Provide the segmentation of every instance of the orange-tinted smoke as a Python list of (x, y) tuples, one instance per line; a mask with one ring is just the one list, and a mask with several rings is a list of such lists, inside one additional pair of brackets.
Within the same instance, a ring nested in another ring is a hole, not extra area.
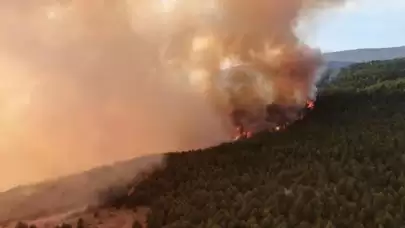
[(126, 13), (127, 8), (125, 4), (100, 5), (98, 1), (55, 1), (49, 2), (8, 0), (0, 3), (0, 135), (0, 191), (16, 185), (34, 182), (82, 171), (103, 164), (149, 154), (204, 147), (219, 143), (227, 138), (216, 118), (201, 98), (188, 87), (184, 80), (166, 77), (165, 72), (158, 68), (158, 51), (154, 45), (135, 33), (132, 29)]
[[(201, 89), (207, 96), (221, 116), (226, 116), (236, 110), (243, 110), (248, 111), (249, 115), (248, 121), (254, 131), (259, 131), (272, 126), (266, 122), (266, 105), (275, 103), (290, 106), (299, 106), (303, 108), (308, 97), (313, 97), (315, 90), (316, 71), (321, 61), (320, 52), (311, 49), (301, 42), (293, 31), (300, 17), (318, 9), (339, 3), (342, 1), (316, 1), (294, 0), (290, 1), (262, 0), (253, 2), (239, 0), (197, 1), (176, 0), (171, 1), (167, 0), (172, 5), (175, 21), (180, 26), (168, 27), (168, 45), (163, 54), (163, 59), (175, 73), (183, 72), (193, 80), (198, 77)], [(227, 71), (222, 68), (223, 62), (233, 62), (239, 64), (237, 71), (234, 67)], [(207, 10), (199, 14), (193, 13), (195, 8)]]
[[(229, 113), (228, 100), (224, 98), (215, 79), (224, 57), (236, 55), (240, 60), (259, 64), (268, 75), (279, 75), (277, 85), (282, 94), (292, 92), (286, 84), (296, 85), (304, 90), (310, 88), (307, 82), (295, 78), (309, 78), (315, 64), (308, 64), (313, 58), (302, 58), (301, 44), (293, 32), (294, 25), (303, 9), (314, 9), (328, 1), (255, 1), (216, 1), (178, 0), (176, 5), (174, 0), (132, 0), (90, 1), (86, 0), (54, 1), (42, 0), (38, 1), (6, 0), (0, 3), (0, 135), (0, 190), (13, 186), (74, 173), (100, 165), (147, 154), (210, 146), (230, 139), (226, 113)], [(208, 42), (208, 51), (201, 53), (192, 49), (192, 42), (196, 36), (211, 36), (213, 41)], [(277, 58), (269, 57), (279, 48), (283, 51)], [(191, 75), (201, 77), (195, 85)]]

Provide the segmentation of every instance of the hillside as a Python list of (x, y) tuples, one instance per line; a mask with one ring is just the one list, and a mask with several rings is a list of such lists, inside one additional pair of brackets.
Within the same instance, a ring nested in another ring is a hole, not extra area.
[(405, 58), (401, 58), (388, 61), (374, 61), (363, 63), (358, 63), (342, 69), (339, 74), (337, 80), (332, 83), (327, 85), (326, 88), (330, 88), (338, 89), (340, 88), (356, 90), (364, 90), (374, 92), (378, 90), (388, 86), (389, 88), (394, 87), (393, 89), (401, 90), (405, 79)]
[[(113, 165), (96, 168), (83, 173), (69, 176), (57, 180), (53, 180), (34, 185), (22, 186), (12, 189), (6, 192), (0, 193), (0, 225), (12, 220), (35, 218), (57, 213), (64, 213), (69, 211), (78, 209), (80, 210), (89, 206), (93, 206), (99, 204), (99, 198), (104, 194), (115, 194), (116, 190), (130, 182), (139, 174), (157, 165), (160, 165), (162, 161), (162, 156), (158, 155), (154, 155), (117, 163)], [(115, 187), (115, 190), (110, 189), (111, 185)]]
[[(277, 133), (265, 133), (248, 140), (228, 144), (202, 151), (167, 154), (168, 161), (165, 169), (155, 171), (150, 177), (136, 186), (133, 194), (129, 194), (108, 202), (118, 207), (134, 208), (141, 205), (150, 207), (149, 228), (172, 227), (180, 228), (185, 227), (400, 227), (405, 225), (405, 152), (405, 99), (405, 84), (402, 83), (404, 74), (402, 66), (404, 59), (377, 63), (388, 66), (396, 66), (382, 69), (371, 64), (357, 65), (351, 68), (350, 73), (334, 82), (334, 86), (323, 90), (316, 103), (316, 108), (303, 120), (293, 125), (286, 131)], [(361, 71), (371, 75), (366, 84), (362, 82)], [(391, 75), (382, 81), (372, 75)], [(348, 83), (356, 85), (355, 89), (340, 87)]]
[[(275, 133), (264, 133), (248, 140), (235, 142), (204, 150), (167, 154), (164, 168), (157, 169), (146, 178), (129, 184), (124, 188), (113, 190), (114, 194), (107, 194), (98, 182), (106, 177), (112, 180), (123, 180), (121, 185), (137, 174), (145, 160), (134, 160), (119, 164), (114, 167), (104, 167), (87, 173), (85, 178), (78, 176), (65, 178), (57, 183), (51, 182), (34, 186), (41, 191), (24, 196), (32, 186), (22, 187), (0, 195), (0, 205), (3, 210), (12, 208), (13, 216), (7, 219), (36, 216), (24, 206), (29, 202), (42, 206), (47, 194), (55, 196), (48, 198), (48, 202), (54, 202), (62, 196), (66, 202), (78, 202), (75, 197), (80, 190), (93, 189), (86, 192), (101, 193), (105, 208), (115, 207), (122, 210), (115, 212), (99, 212), (102, 214), (116, 214), (123, 213), (121, 222), (126, 224), (133, 219), (127, 212), (146, 207), (150, 210), (148, 220), (149, 228), (232, 227), (317, 227), (322, 228), (401, 227), (405, 225), (405, 130), (405, 90), (404, 75), (405, 59), (355, 64), (344, 70), (341, 76), (321, 90), (315, 109), (303, 119), (284, 131)], [(22, 197), (17, 203), (4, 205), (5, 199)], [(87, 221), (95, 218), (97, 213), (81, 216)], [(56, 209), (45, 206), (41, 213)], [(104, 220), (105, 227), (112, 223)], [(75, 179), (83, 180), (79, 182), (68, 181)], [(70, 184), (68, 189), (63, 183)], [(75, 227), (79, 220), (74, 220)]]

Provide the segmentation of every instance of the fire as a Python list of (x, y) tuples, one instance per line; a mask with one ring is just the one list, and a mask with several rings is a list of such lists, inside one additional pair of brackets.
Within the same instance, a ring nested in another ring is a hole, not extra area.
[[(155, 42), (162, 45), (161, 54), (161, 62), (165, 71), (170, 75), (183, 78), (192, 86), (191, 90), (198, 92), (197, 96), (201, 96), (221, 123), (228, 138), (248, 138), (261, 131), (281, 131), (292, 122), (302, 117), (307, 111), (314, 108), (314, 101), (305, 99), (316, 95), (317, 68), (322, 64), (320, 51), (307, 46), (295, 33), (291, 22), (298, 22), (302, 13), (308, 13), (324, 4), (323, 0), (308, 1), (302, 0), (285, 3), (276, 0), (260, 1), (253, 4), (243, 1), (227, 1), (211, 0), (207, 1), (183, 0), (158, 0), (167, 13), (157, 22), (157, 26), (165, 25), (164, 34)], [(244, 112), (236, 117), (228, 114), (236, 110)], [(270, 110), (265, 110), (270, 106)]]
[[(250, 131), (246, 131), (242, 125), (238, 125), (236, 128), (236, 134), (234, 138), (235, 142), (237, 140), (251, 138), (254, 134), (254, 132)], [(315, 108), (315, 104), (314, 100), (310, 99), (309, 98), (306, 102), (305, 106), (302, 110), (301, 113), (297, 119), (303, 119), (304, 117), (307, 113)], [(294, 122), (287, 121), (287, 122), (278, 125), (272, 128), (268, 129), (269, 132), (277, 132), (281, 131), (285, 129), (291, 124)]]
[(315, 106), (314, 101), (312, 100), (307, 100), (306, 104), (306, 108), (312, 110)]
[[(19, 181), (34, 175), (41, 177), (66, 174), (110, 162), (149, 153), (200, 148), (231, 140), (236, 126), (242, 126), (237, 133), (237, 138), (248, 138), (260, 131), (281, 131), (301, 114), (313, 108), (313, 103), (304, 100), (316, 93), (317, 68), (321, 65), (321, 52), (307, 47), (295, 31), (301, 21), (312, 18), (311, 14), (336, 3), (341, 0), (296, 0), (290, 1), (270, 0), (253, 2), (237, 0), (202, 0), (44, 1), (8, 1), (1, 4), (0, 37), (0, 124), (0, 154), (9, 153), (10, 159), (0, 158), (0, 173), (9, 173), (24, 162), (25, 172), (15, 172), (10, 182), (24, 184)], [(245, 110), (238, 124), (232, 124), (228, 113), (234, 110)], [(80, 161), (66, 165), (66, 159), (74, 158), (80, 153)], [(266, 114), (265, 107), (272, 104), (277, 105), (271, 114)], [(147, 139), (152, 139), (160, 143), (152, 143)], [(5, 186), (5, 180), (1, 180), (1, 185)]]
[(236, 140), (251, 138), (253, 136), (253, 132), (249, 131), (245, 131), (243, 127), (244, 126), (240, 126), (236, 127), (236, 133), (234, 137), (234, 141), (238, 141)]

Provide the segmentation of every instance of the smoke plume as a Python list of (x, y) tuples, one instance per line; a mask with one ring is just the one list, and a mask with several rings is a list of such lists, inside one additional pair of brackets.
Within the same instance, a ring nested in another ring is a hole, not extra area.
[(253, 130), (259, 130), (268, 117), (264, 110), (265, 106), (273, 103), (303, 106), (307, 97), (314, 92), (314, 73), (319, 63), (319, 54), (300, 42), (293, 31), (299, 18), (321, 8), (326, 8), (341, 2), (321, 0), (262, 0), (253, 2), (240, 0), (130, 0), (98, 1), (76, 0), (57, 1), (43, 0), (5, 0), (0, 3), (0, 189), (77, 172), (96, 166), (147, 154), (212, 146), (230, 139), (234, 128), (229, 114), (236, 110), (247, 111)]

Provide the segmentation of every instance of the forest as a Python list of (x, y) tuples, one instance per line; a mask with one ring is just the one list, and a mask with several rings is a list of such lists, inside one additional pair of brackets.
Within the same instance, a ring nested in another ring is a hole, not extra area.
[(133, 208), (147, 205), (151, 210), (148, 216), (148, 228), (188, 228), (192, 227), (209, 228), (267, 228), (313, 228), (397, 228), (405, 226), (405, 58), (386, 61), (378, 61), (356, 64), (342, 70), (335, 80), (321, 88), (315, 107), (304, 119), (293, 124), (282, 132), (262, 133), (252, 138), (202, 150), (167, 154), (167, 163), (164, 168), (156, 170), (134, 186), (134, 191), (124, 191), (125, 194), (111, 196), (106, 201), (106, 206)]

